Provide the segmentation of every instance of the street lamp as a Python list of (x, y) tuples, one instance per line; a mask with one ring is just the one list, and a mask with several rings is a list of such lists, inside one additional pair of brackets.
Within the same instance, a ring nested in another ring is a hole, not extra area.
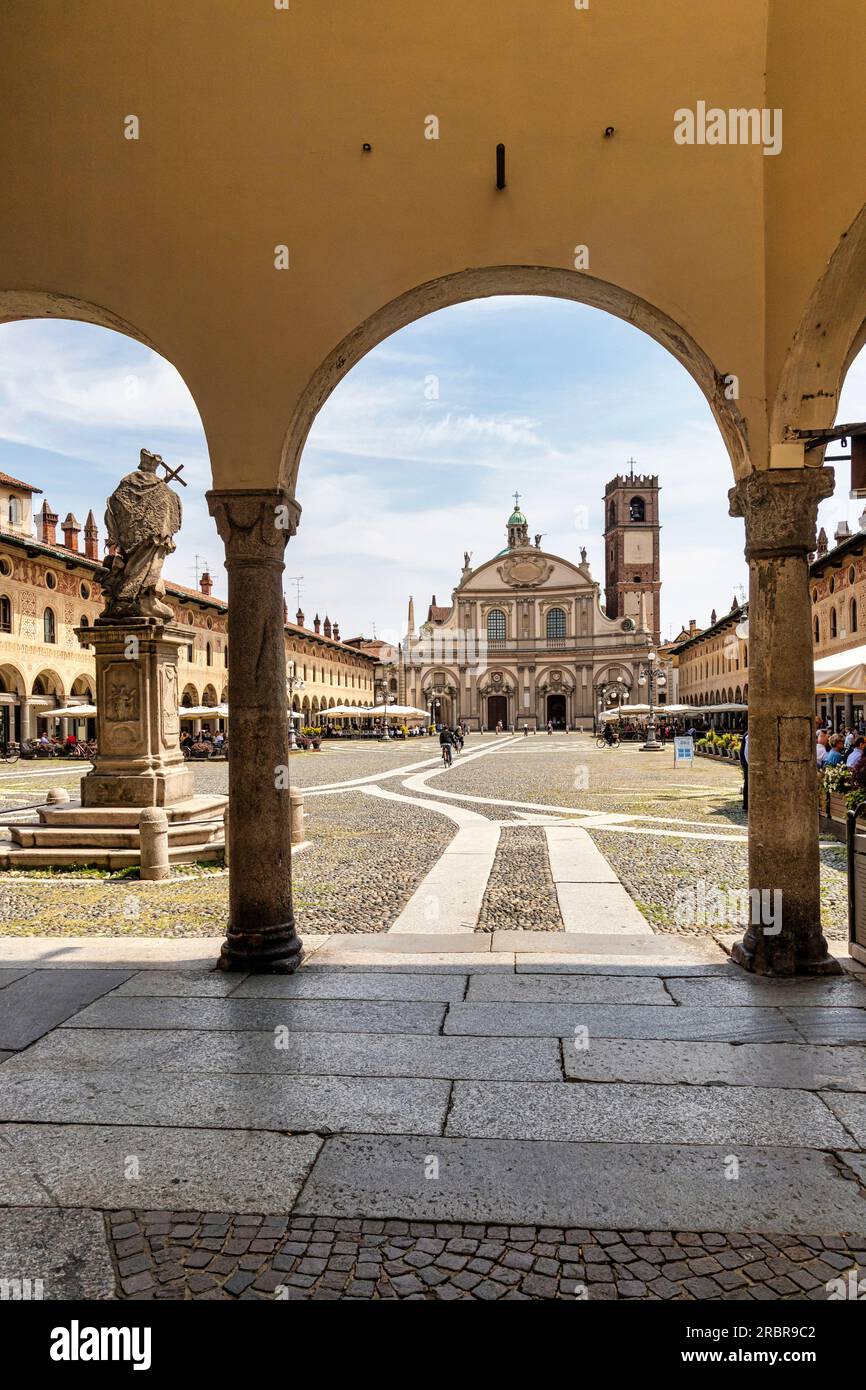
[(656, 734), (655, 702), (658, 692), (666, 687), (667, 681), (664, 671), (656, 665), (658, 656), (653, 649), (647, 653), (646, 668), (641, 667), (638, 679), (639, 686), (647, 685), (649, 711), (646, 740), (641, 747), (641, 751), (663, 751), (663, 745), (658, 740)]

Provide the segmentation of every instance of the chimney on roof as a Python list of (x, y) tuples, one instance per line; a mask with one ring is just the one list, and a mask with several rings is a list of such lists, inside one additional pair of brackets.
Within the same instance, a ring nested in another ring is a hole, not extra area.
[(339, 625), (335, 622), (333, 625), (332, 633), (335, 641), (340, 641)]
[(90, 510), (87, 517), (84, 527), (84, 552), (87, 557), (94, 560), (99, 560), (98, 549), (98, 531), (92, 510)]
[(710, 621), (710, 626), (714, 626), (717, 621), (717, 616), (716, 611), (714, 608), (711, 612)]
[(320, 634), (321, 625), (321, 621), (318, 614), (315, 615), (313, 626), (314, 631), (316, 634)]
[(304, 624), (305, 616), (303, 610), (299, 607), (296, 613), (296, 625), (303, 628)]
[(200, 589), (203, 594), (207, 596), (212, 596), (213, 581), (208, 571), (204, 570), (200, 577)]
[(329, 638), (330, 638), (332, 634), (332, 629), (330, 620), (327, 614), (324, 623), (323, 627), (324, 635)]
[(822, 525), (819, 531), (817, 541), (816, 556), (820, 558), (827, 553), (828, 543), (826, 532)]
[(697, 626), (696, 621), (693, 617), (689, 619), (688, 630), (690, 635), (694, 635), (697, 630)]
[(64, 537), (64, 547), (77, 553), (78, 549), (78, 538), (81, 528), (75, 516), (70, 512), (62, 524), (62, 528)]
[(843, 519), (838, 524), (834, 536), (837, 545), (850, 538), (851, 534), (847, 521)]
[(43, 544), (56, 545), (56, 528), (58, 520), (58, 514), (52, 512), (47, 499), (43, 503), (40, 515), (39, 539)]

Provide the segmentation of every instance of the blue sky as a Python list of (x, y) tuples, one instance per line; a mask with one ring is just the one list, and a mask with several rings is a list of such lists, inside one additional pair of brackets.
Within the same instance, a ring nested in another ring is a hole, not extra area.
[[(309, 622), (316, 611), (339, 621), (342, 635), (402, 633), (410, 592), (420, 621), (433, 594), (447, 603), (468, 549), (477, 563), (500, 550), (515, 488), (533, 533), (542, 531), (544, 548), (575, 560), (586, 545), (593, 574), (603, 583), (602, 506), (604, 483), (634, 457), (638, 471), (658, 473), (662, 487), (662, 631), (667, 636), (692, 617), (705, 626), (713, 606), (721, 613), (746, 581), (742, 523), (726, 516), (731, 468), (707, 404), (686, 371), (646, 334), (603, 313), (565, 301), (496, 297), (446, 309), (404, 328), (368, 355), (338, 386), (318, 416), (303, 456), (299, 484), (303, 523), (286, 551), (286, 575), (303, 575), (300, 600)], [(134, 467), (142, 444), (185, 467), (184, 526), (177, 551), (166, 564), (167, 577), (192, 586), (196, 553), (210, 563), (217, 593), (226, 593), (220, 545), (203, 496), (210, 482), (206, 443), (195, 406), (175, 369), (142, 345), (90, 324), (37, 321), (0, 325), (0, 469), (41, 487), (62, 519), (70, 509), (83, 521), (91, 506), (103, 533), (104, 501), (120, 475)], [(860, 356), (846, 381), (839, 418), (863, 419), (866, 402), (866, 357)], [(859, 505), (847, 502), (848, 465), (840, 465), (838, 494), (821, 511), (829, 533), (842, 515), (855, 527)], [(295, 585), (286, 581), (290, 613), (296, 608)]]

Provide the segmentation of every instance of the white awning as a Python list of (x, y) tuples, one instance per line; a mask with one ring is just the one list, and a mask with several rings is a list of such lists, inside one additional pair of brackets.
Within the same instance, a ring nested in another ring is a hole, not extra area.
[(46, 717), (87, 718), (95, 717), (97, 713), (96, 705), (85, 703), (66, 706), (58, 708), (47, 709), (37, 717), (42, 718)]
[(816, 693), (857, 694), (866, 694), (866, 646), (861, 645), (826, 656), (814, 662), (814, 676)]

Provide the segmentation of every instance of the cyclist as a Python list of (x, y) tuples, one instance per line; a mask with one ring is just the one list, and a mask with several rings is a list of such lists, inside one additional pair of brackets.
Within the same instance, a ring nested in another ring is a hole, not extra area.
[(606, 742), (609, 747), (613, 746), (616, 740), (616, 735), (610, 722), (608, 721), (605, 725), (603, 731), (603, 736)]
[(453, 758), (453, 738), (451, 730), (446, 726), (443, 725), (439, 736), (441, 755), (445, 766), (450, 768)]

